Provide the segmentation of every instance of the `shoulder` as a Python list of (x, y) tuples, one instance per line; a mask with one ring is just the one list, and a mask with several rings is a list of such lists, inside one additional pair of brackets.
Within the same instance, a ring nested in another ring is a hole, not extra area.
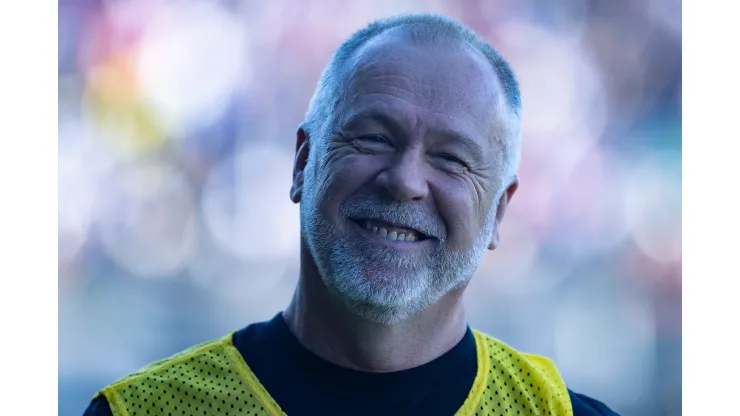
[[(574, 392), (568, 389), (554, 361), (547, 357), (521, 352), (501, 341), (478, 331), (474, 331), (476, 337), (484, 346), (494, 369), (498, 362), (507, 367), (517, 368), (525, 373), (528, 379), (548, 390), (554, 392), (555, 396), (567, 397), (574, 416), (613, 416), (617, 414), (601, 402), (585, 395)], [(502, 369), (501, 374), (506, 373), (507, 369)]]
[[(540, 379), (544, 382), (552, 383), (556, 385), (564, 387), (561, 377), (554, 362), (550, 359), (546, 357), (522, 352), (495, 338), (481, 332), (474, 330), (478, 346), (479, 344), (487, 355), (480, 358), (491, 360), (491, 365), (502, 364), (508, 367), (513, 366), (523, 370), (528, 369), (537, 374)], [(479, 350), (479, 355), (483, 352)]]
[[(107, 386), (98, 392), (93, 399), (90, 407), (116, 407), (119, 401), (125, 402), (128, 396), (139, 398), (144, 393), (154, 396), (160, 385), (164, 388), (172, 388), (180, 391), (179, 386), (184, 386), (197, 373), (200, 378), (210, 375), (216, 376), (217, 372), (224, 369), (230, 359), (229, 355), (234, 353), (228, 350), (233, 348), (232, 340), (233, 332), (221, 338), (196, 345), (166, 358), (149, 364), (139, 370), (124, 377)], [(92, 412), (91, 415), (99, 415), (107, 413)]]

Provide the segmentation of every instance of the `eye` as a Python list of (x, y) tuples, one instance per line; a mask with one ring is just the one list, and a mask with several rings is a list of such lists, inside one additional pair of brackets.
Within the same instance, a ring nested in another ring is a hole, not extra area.
[(445, 153), (437, 155), (438, 157), (446, 162), (448, 162), (458, 164), (465, 167), (465, 163), (461, 160), (455, 156), (450, 154), (443, 154)]
[(394, 149), (392, 143), (385, 136), (372, 134), (370, 135), (366, 135), (360, 136), (352, 140), (354, 147), (362, 153), (372, 153), (372, 154), (390, 151)]
[(367, 142), (371, 143), (386, 144), (388, 143), (388, 140), (384, 137), (380, 135), (368, 135), (364, 136), (361, 136), (357, 139)]
[(460, 173), (465, 172), (469, 170), (469, 166), (460, 158), (452, 154), (448, 153), (437, 153), (432, 156), (438, 161), (436, 163), (443, 169)]

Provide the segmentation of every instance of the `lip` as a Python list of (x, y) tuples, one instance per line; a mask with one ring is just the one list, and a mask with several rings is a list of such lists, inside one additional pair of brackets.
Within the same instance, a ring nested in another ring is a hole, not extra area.
[(356, 221), (351, 219), (347, 219), (351, 223), (351, 227), (363, 237), (378, 244), (394, 248), (400, 251), (414, 251), (428, 247), (432, 244), (433, 238), (427, 238), (423, 240), (415, 241), (395, 241), (382, 237), (377, 234), (367, 230)]

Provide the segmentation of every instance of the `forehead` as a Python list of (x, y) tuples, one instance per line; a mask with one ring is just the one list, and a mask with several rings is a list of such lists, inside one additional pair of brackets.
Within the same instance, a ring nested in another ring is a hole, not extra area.
[(491, 65), (481, 53), (468, 44), (446, 45), (415, 45), (397, 31), (379, 35), (355, 53), (347, 63), (343, 91), (346, 102), (344, 117), (350, 117), (358, 113), (384, 111), (397, 118), (404, 119), (415, 126), (428, 129), (459, 130), (458, 134), (486, 139), (494, 135), (505, 111), (505, 103), (503, 91)]

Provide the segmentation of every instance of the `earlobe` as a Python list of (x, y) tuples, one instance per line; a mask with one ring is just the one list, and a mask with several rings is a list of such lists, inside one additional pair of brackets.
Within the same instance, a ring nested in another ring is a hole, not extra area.
[(290, 190), (290, 198), (293, 202), (297, 204), (301, 202), (302, 192), (303, 174), (302, 172), (297, 175), (294, 175), (293, 183)]
[(504, 200), (505, 196), (502, 196), (497, 205), (493, 220), (493, 225), (489, 242), (488, 250), (494, 250), (498, 247), (499, 243), (500, 235), (499, 236), (500, 215), (501, 207)]
[(492, 232), (491, 239), (488, 246), (488, 250), (494, 250), (498, 247), (499, 241), (498, 223), (494, 225), (494, 228)]
[(293, 180), (290, 192), (290, 198), (295, 203), (300, 203), (302, 195), (302, 191), (304, 178), (304, 171), (308, 162), (309, 150), (309, 136), (305, 129), (301, 125), (296, 134), (296, 153), (294, 161)]
[(491, 239), (488, 246), (488, 250), (494, 250), (498, 247), (500, 240), (499, 228), (505, 214), (509, 202), (518, 188), (519, 183), (518, 178), (515, 177), (514, 179), (500, 197), (496, 210), (493, 229), (492, 230)]

